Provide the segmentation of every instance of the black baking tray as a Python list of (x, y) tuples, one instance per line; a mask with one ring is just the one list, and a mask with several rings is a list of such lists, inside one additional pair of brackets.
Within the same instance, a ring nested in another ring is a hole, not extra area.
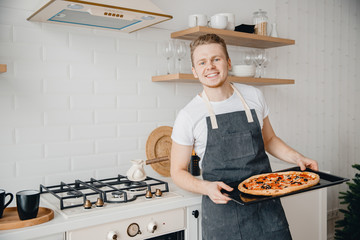
[[(322, 172), (318, 171), (314, 171), (310, 169), (306, 169), (305, 171), (313, 172), (318, 174), (320, 176), (320, 180), (318, 184), (309, 188), (293, 192), (278, 196), (259, 196), (251, 195), (243, 193), (238, 190), (238, 185), (242, 182), (240, 181), (233, 182), (227, 184), (235, 190), (229, 192), (223, 189), (222, 193), (226, 194), (234, 201), (242, 205), (246, 205), (255, 203), (272, 199), (301, 193), (335, 185), (340, 184), (344, 182), (349, 181), (349, 179)], [(276, 172), (295, 171), (301, 171), (299, 166), (290, 168), (278, 171)]]

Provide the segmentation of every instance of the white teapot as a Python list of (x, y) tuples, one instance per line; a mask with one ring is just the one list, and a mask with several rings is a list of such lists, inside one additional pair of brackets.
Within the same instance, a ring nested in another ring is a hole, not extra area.
[(144, 161), (140, 159), (133, 159), (135, 160), (131, 160), (131, 161), (133, 164), (127, 172), (127, 178), (131, 181), (142, 181), (146, 179), (146, 174), (144, 168)]

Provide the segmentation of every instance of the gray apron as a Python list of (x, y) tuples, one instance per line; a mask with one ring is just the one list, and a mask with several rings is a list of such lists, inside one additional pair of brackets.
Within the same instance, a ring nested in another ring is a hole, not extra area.
[[(255, 110), (249, 108), (239, 91), (232, 85), (231, 85), (236, 93), (240, 98), (246, 111), (241, 111), (223, 114), (215, 115), (204, 90), (202, 96), (208, 108), (210, 116), (206, 118), (208, 131), (206, 150), (202, 162), (202, 171), (204, 180), (215, 181), (222, 181), (226, 183), (237, 181), (241, 181), (253, 175), (264, 173), (271, 172), (271, 169), (268, 157), (265, 152), (261, 128)], [(279, 240), (292, 239), (283, 208), (279, 199), (270, 200), (255, 204), (245, 205), (241, 205), (231, 200), (226, 204), (214, 204), (209, 197), (205, 195), (202, 198), (202, 235), (204, 240), (216, 239), (243, 240), (263, 240), (274, 239)]]

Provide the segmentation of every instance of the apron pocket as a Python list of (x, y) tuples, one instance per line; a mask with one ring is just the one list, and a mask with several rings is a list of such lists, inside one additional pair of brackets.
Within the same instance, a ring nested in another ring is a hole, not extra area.
[(255, 155), (255, 153), (253, 144), (252, 139), (253, 139), (252, 135), (253, 134), (249, 131), (245, 132), (241, 132), (233, 133), (222, 136), (223, 144), (222, 153), (224, 157), (223, 158), (223, 159), (230, 160), (238, 159)]

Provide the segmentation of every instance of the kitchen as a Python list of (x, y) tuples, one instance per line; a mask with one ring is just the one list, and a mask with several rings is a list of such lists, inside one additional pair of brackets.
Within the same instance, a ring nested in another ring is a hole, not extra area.
[[(350, 166), (358, 162), (359, 152), (359, 93), (358, 44), (359, 2), (354, 0), (342, 1), (263, 1), (226, 1), (226, 5), (199, 1), (179, 1), (151, 0), (165, 13), (171, 15), (172, 19), (129, 34), (106, 30), (27, 21), (26, 19), (48, 1), (2, 0), (0, 4), (0, 64), (7, 64), (7, 71), (0, 74), (1, 117), (0, 138), (0, 188), (14, 194), (22, 189), (39, 189), (40, 184), (47, 186), (65, 182), (72, 182), (76, 179), (87, 180), (93, 177), (99, 179), (125, 174), (130, 167), (132, 159), (146, 159), (146, 142), (151, 132), (161, 126), (172, 126), (179, 110), (202, 89), (199, 83), (163, 82), (153, 82), (152, 77), (166, 74), (166, 58), (162, 55), (160, 43), (169, 40), (171, 33), (188, 28), (188, 15), (200, 13), (210, 16), (222, 12), (234, 12), (236, 24), (252, 24), (253, 13), (260, 8), (267, 11), (269, 23), (276, 23), (279, 37), (295, 40), (295, 45), (268, 49), (271, 60), (266, 69), (267, 76), (271, 78), (295, 80), (295, 84), (258, 86), (264, 94), (270, 109), (270, 117), (276, 133), (290, 145), (302, 153), (318, 161), (320, 170), (348, 178), (354, 177), (354, 171)], [(76, 218), (65, 220), (56, 212), (55, 218), (47, 223), (36, 226), (0, 232), (0, 239), (39, 239), (51, 235), (50, 239), (62, 239), (62, 232), (86, 227), (83, 222)], [(326, 195), (327, 233), (322, 234), (328, 239), (333, 239), (335, 221), (339, 214), (338, 192), (347, 190), (345, 183), (322, 190), (320, 196)], [(187, 207), (186, 215), (195, 226), (198, 222), (191, 214), (201, 202), (200, 197), (179, 191), (186, 199), (174, 197), (169, 203), (161, 200), (162, 210)], [(89, 222), (105, 223), (133, 216), (151, 215), (156, 210), (145, 207), (132, 211), (121, 208), (121, 217), (116, 212), (88, 217)], [(248, 48), (229, 46), (229, 52), (233, 62), (238, 61)], [(271, 162), (276, 170), (291, 167), (271, 157)], [(147, 175), (156, 178), (163, 178), (147, 164), (145, 168)], [(190, 60), (189, 51), (183, 61), (183, 65), (189, 72)], [(172, 190), (171, 179), (166, 178)], [(11, 207), (16, 206), (13, 200)]]

